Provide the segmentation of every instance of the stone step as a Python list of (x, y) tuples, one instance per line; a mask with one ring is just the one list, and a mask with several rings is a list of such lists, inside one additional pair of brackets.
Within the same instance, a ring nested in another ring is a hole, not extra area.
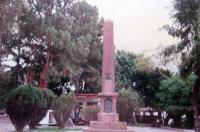
[(125, 122), (111, 122), (97, 121), (91, 121), (90, 124), (90, 128), (93, 129), (105, 129), (120, 130), (126, 130), (127, 128), (127, 123)]

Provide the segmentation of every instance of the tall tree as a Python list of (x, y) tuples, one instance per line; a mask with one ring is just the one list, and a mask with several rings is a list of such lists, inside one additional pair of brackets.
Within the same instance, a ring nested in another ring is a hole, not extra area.
[(98, 14), (98, 9), (95, 7), (93, 7), (88, 4), (84, 1), (80, 2), (75, 2), (72, 6), (68, 11), (70, 19), (72, 23), (70, 26), (71, 30), (69, 33), (70, 37), (69, 41), (63, 52), (64, 53), (60, 52), (56, 59), (53, 60), (52, 66), (57, 68), (53, 69), (58, 70), (60, 64), (63, 64), (63, 68), (68, 72), (68, 76), (70, 76), (71, 82), (72, 80), (75, 84), (78, 92), (80, 91), (80, 84), (81, 80), (86, 82), (86, 84), (92, 89), (88, 91), (91, 91), (98, 92), (100, 87), (100, 75), (101, 67), (102, 45), (102, 21), (99, 19)]
[(198, 101), (197, 99), (200, 87), (200, 66), (199, 61), (200, 63), (199, 57), (200, 59), (199, 48), (200, 42), (198, 38), (199, 38), (199, 17), (200, 1), (198, 0), (174, 0), (173, 2), (173, 6), (174, 10), (173, 11), (172, 18), (174, 18), (174, 26), (164, 26), (165, 29), (167, 29), (169, 34), (175, 37), (177, 37), (181, 39), (181, 41), (178, 45), (174, 45), (166, 49), (167, 50), (163, 53), (168, 56), (169, 55), (173, 52), (178, 53), (182, 53), (182, 64), (180, 68), (180, 70), (183, 76), (188, 75), (190, 74), (188, 73), (194, 72), (197, 77), (193, 86), (192, 91), (192, 103), (194, 115), (195, 126), (195, 130), (196, 132), (200, 132), (199, 115)]
[(22, 17), (24, 12), (25, 12), (24, 7), (22, 4), (22, 1), (4, 1), (1, 6), (1, 11), (0, 16), (1, 14), (1, 19), (0, 21), (2, 25), (0, 31), (1, 31), (0, 36), (0, 54), (1, 62), (5, 59), (10, 59), (14, 60), (15, 64), (13, 64), (15, 65), (10, 67), (12, 71), (13, 77), (13, 79), (15, 86), (20, 82), (20, 78), (22, 79), (23, 77), (21, 73), (22, 71), (22, 63), (25, 61), (21, 58), (24, 58), (25, 53), (23, 48), (25, 48), (26, 47), (24, 42), (22, 42), (22, 40), (24, 37), (23, 33), (20, 30), (20, 23), (22, 22), (20, 19), (21, 15)]
[[(102, 54), (102, 24), (103, 20), (98, 18), (98, 10), (97, 8), (90, 5), (84, 1), (82, 1), (74, 4), (70, 13), (73, 19), (73, 30), (71, 39), (72, 45), (73, 43), (72, 50), (72, 54), (75, 59), (70, 59), (71, 62), (67, 63), (68, 68), (70, 66), (71, 68), (71, 74), (79, 92), (80, 79), (81, 80), (85, 81), (87, 85), (90, 89), (89, 91), (98, 92), (100, 91), (101, 83), (101, 76)], [(72, 66), (71, 66), (69, 65), (72, 64), (76, 64)]]

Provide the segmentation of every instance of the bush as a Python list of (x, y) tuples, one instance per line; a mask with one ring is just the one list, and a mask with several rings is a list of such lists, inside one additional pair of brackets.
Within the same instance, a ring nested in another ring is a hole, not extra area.
[(140, 101), (139, 94), (138, 96), (137, 92), (134, 91), (130, 89), (127, 90), (123, 89), (119, 91), (117, 101), (117, 112), (119, 113), (119, 117), (120, 121), (126, 121), (128, 125), (128, 123), (129, 123), (132, 118), (133, 120), (133, 112), (139, 107)]
[(48, 89), (44, 88), (46, 89), (41, 89), (41, 91), (45, 100), (46, 100), (47, 104), (48, 105), (45, 105), (39, 108), (34, 111), (34, 117), (28, 122), (29, 128), (34, 129), (38, 124), (45, 116), (49, 108), (50, 109), (52, 105), (53, 100), (56, 98), (56, 97), (52, 91)]
[(47, 105), (42, 93), (38, 88), (33, 87), (29, 85), (22, 85), (11, 91), (7, 99), (6, 106), (6, 111), (9, 116), (12, 123), (17, 131), (22, 131), (23, 129), (30, 120), (37, 115), (35, 115), (35, 111)]
[(81, 109), (81, 114), (88, 124), (90, 121), (94, 121), (97, 120), (97, 115), (100, 111), (100, 107), (97, 105), (94, 105), (90, 106), (84, 106), (82, 110)]
[(49, 89), (46, 88), (41, 90), (43, 94), (46, 101), (47, 101), (47, 105), (48, 109), (52, 108), (53, 101), (57, 96)]
[(4, 110), (5, 108), (6, 103), (6, 99), (12, 89), (16, 88), (14, 83), (13, 82), (13, 78), (11, 73), (3, 72), (0, 71), (0, 81), (1, 79), (0, 84), (0, 110)]
[(67, 120), (70, 115), (70, 114), (75, 107), (77, 103), (76, 101), (76, 97), (75, 97), (74, 93), (70, 92), (70, 93), (66, 95), (62, 95), (55, 100), (53, 104), (53, 114), (59, 127), (60, 128), (64, 128), (65, 124)]

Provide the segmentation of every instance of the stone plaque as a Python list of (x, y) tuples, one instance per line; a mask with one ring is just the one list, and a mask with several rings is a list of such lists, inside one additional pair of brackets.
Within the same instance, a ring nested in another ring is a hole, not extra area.
[(113, 112), (112, 111), (112, 100), (108, 98), (104, 100), (104, 112), (109, 113)]

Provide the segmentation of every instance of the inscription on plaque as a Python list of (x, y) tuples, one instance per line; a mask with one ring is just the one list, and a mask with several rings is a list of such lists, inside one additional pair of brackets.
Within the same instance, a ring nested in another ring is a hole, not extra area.
[(104, 100), (104, 112), (109, 113), (113, 112), (112, 111), (112, 100), (108, 98)]

